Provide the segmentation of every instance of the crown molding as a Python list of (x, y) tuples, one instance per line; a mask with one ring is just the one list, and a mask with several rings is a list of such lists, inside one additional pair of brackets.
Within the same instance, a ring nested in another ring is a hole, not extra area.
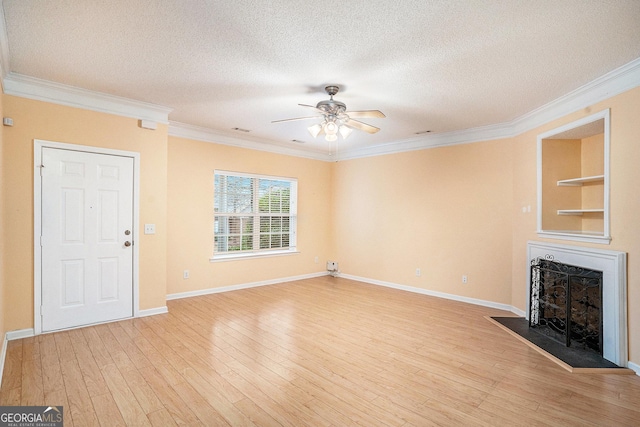
[(340, 151), (339, 160), (344, 160), (432, 148), (441, 146), (462, 144), (515, 137), (527, 131), (538, 127), (557, 119), (632, 89), (640, 85), (640, 57), (578, 88), (573, 91), (511, 121), (503, 123), (444, 133), (434, 134), (358, 149)]
[(471, 143), (506, 138), (511, 136), (511, 126), (507, 123), (499, 124), (443, 133), (438, 133), (426, 136), (417, 137), (384, 144), (342, 151), (339, 154), (338, 160), (347, 160), (368, 157), (412, 151), (445, 146)]
[(306, 149), (299, 149), (284, 145), (274, 141), (267, 141), (257, 138), (245, 137), (241, 138), (234, 135), (230, 135), (207, 128), (178, 122), (170, 121), (168, 134), (170, 136), (236, 147), (287, 155), (325, 161), (330, 161), (332, 158), (326, 152), (313, 151)]
[(4, 94), (11, 95), (41, 101), (94, 111), (139, 119), (148, 120), (168, 125), (168, 115), (172, 110), (171, 108), (88, 90), (15, 73), (10, 73), (4, 77), (3, 84)]

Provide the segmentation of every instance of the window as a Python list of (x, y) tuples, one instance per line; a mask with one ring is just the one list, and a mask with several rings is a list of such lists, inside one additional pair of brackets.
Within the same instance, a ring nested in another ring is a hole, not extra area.
[(214, 259), (220, 259), (296, 252), (296, 227), (297, 183), (296, 179), (244, 174), (215, 170), (214, 189)]

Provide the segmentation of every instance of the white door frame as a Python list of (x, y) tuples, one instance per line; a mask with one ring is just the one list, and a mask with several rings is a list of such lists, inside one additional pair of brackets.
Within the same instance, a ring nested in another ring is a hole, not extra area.
[(115, 155), (133, 158), (134, 162), (133, 189), (133, 228), (132, 232), (133, 242), (133, 276), (132, 280), (133, 288), (133, 317), (139, 317), (139, 214), (140, 206), (139, 202), (140, 188), (140, 153), (118, 150), (41, 140), (35, 139), (34, 144), (34, 273), (34, 335), (42, 334), (42, 318), (40, 313), (42, 302), (42, 253), (40, 249), (40, 237), (42, 233), (41, 203), (42, 187), (40, 172), (42, 163), (42, 147), (54, 148), (98, 154)]

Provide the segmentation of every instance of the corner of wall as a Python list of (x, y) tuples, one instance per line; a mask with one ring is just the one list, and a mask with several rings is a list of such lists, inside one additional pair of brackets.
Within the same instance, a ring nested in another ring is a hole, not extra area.
[[(4, 179), (3, 175), (4, 167), (4, 159), (3, 152), (4, 146), (3, 142), (4, 138), (4, 127), (0, 131), (0, 338), (2, 338), (2, 349), (0, 355), (0, 387), (2, 382), (2, 376), (7, 345), (4, 314), (5, 312), (6, 314), (4, 292), (4, 209)], [(0, 92), (0, 117), (3, 117), (3, 97)]]
[(3, 371), (5, 363), (7, 349), (8, 341), (5, 334), (3, 333), (2, 347), (0, 353), (0, 388), (2, 385)]

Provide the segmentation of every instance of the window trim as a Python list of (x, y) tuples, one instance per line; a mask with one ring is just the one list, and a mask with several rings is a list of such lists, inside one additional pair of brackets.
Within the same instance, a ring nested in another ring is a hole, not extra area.
[[(289, 248), (263, 249), (257, 249), (245, 251), (238, 251), (217, 253), (215, 250), (215, 242), (213, 246), (213, 254), (210, 258), (210, 262), (216, 262), (246, 259), (250, 259), (298, 254), (297, 245), (297, 212), (298, 182), (297, 178), (259, 174), (238, 172), (215, 169), (213, 182), (214, 188), (213, 194), (215, 207), (215, 179), (216, 175), (221, 175), (255, 179), (257, 180), (262, 179), (288, 182), (290, 186), (289, 221), (290, 232), (289, 233)], [(213, 237), (212, 241), (215, 241), (215, 228), (213, 231)], [(214, 224), (216, 215), (215, 208), (213, 214)]]

